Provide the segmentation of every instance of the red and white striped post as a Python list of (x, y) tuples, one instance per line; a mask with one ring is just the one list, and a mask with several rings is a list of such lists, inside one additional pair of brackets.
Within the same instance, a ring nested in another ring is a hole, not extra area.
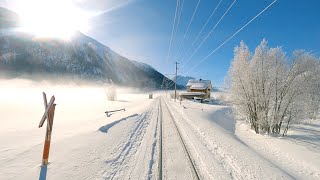
[(47, 126), (45, 139), (43, 153), (42, 165), (47, 165), (48, 163), (49, 154), (51, 138), (53, 124), (55, 108), (56, 104), (54, 104), (55, 98), (53, 95), (51, 98), (49, 104), (47, 104), (47, 100), (46, 95), (43, 91), (43, 97), (44, 101), (45, 111), (41, 120), (39, 124), (39, 128), (42, 127), (46, 119), (47, 119)]

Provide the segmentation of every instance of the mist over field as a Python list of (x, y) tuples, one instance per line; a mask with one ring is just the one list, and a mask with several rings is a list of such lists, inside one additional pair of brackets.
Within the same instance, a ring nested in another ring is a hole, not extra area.
[(134, 98), (135, 94), (144, 93), (140, 90), (133, 88), (116, 87), (117, 99), (114, 101), (108, 101), (107, 93), (109, 89), (107, 85), (92, 85), (92, 83), (88, 85), (72, 83), (57, 83), (49, 81), (37, 81), (22, 79), (15, 79), (7, 80), (1, 79), (0, 82), (1, 91), (0, 96), (0, 110), (2, 126), (0, 128), (0, 133), (21, 128), (26, 129), (37, 127), (44, 111), (42, 92), (45, 92), (49, 101), (52, 95), (54, 95), (56, 99), (55, 103), (57, 104), (55, 119), (57, 119), (54, 124), (65, 123), (76, 123), (95, 117), (101, 117), (107, 109), (112, 106), (117, 106), (121, 100), (125, 100), (129, 101), (130, 99)]

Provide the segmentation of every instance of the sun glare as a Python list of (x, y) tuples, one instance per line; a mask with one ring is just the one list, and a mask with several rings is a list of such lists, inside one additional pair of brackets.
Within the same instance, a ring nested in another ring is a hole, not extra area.
[(75, 31), (79, 31), (84, 32), (88, 30), (88, 17), (89, 17), (86, 13), (75, 6), (72, 1), (68, 0), (30, 0), (26, 1), (19, 1), (16, 6), (17, 13), (20, 15), (22, 22), (22, 26), (21, 30), (32, 34), (39, 38), (50, 38), (69, 39), (73, 35)]

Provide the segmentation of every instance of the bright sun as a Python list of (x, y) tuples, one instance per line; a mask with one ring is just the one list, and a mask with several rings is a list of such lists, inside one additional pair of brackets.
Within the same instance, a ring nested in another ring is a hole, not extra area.
[(83, 32), (88, 30), (88, 20), (89, 16), (83, 11), (76, 7), (71, 0), (30, 0), (26, 1), (24, 0), (19, 2), (16, 6), (17, 13), (20, 15), (22, 22), (22, 30), (26, 32), (31, 33), (40, 38), (51, 38), (68, 39), (72, 36), (74, 32), (78, 30)]

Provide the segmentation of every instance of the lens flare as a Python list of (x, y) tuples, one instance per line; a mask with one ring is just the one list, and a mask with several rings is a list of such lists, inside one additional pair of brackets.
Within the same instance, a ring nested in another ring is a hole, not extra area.
[(88, 21), (89, 17), (87, 13), (76, 7), (71, 1), (65, 0), (31, 0), (27, 1), (20, 1), (16, 6), (17, 13), (19, 14), (22, 22), (21, 30), (32, 34), (40, 38), (52, 38), (67, 39), (71, 37), (75, 31), (79, 31), (84, 32), (88, 30)]

